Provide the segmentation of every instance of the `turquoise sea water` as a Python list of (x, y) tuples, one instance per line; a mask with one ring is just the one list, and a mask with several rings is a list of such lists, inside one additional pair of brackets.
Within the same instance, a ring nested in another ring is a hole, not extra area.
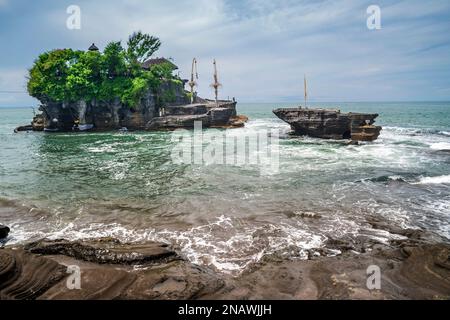
[(426, 229), (441, 237), (450, 238), (450, 102), (360, 103), (311, 103), (315, 106), (339, 108), (343, 111), (380, 113), (377, 124), (384, 126), (379, 140), (358, 146), (348, 146), (340, 142), (289, 136), (289, 126), (273, 115), (271, 109), (295, 105), (275, 103), (251, 104), (238, 103), (238, 112), (251, 118), (244, 128), (231, 129), (232, 135), (242, 135), (256, 130), (275, 129), (280, 131), (279, 172), (263, 175), (257, 166), (244, 164), (240, 166), (173, 164), (170, 154), (174, 145), (169, 132), (87, 133), (13, 133), (14, 127), (29, 123), (33, 111), (28, 108), (0, 108), (0, 222), (12, 227), (9, 243), (18, 243), (44, 237), (72, 239), (111, 236), (127, 241), (156, 240), (170, 242), (192, 262), (211, 265), (226, 272), (240, 271), (253, 261), (273, 252), (301, 258), (307, 249), (321, 248), (329, 238), (359, 239), (368, 237), (381, 243), (397, 236), (370, 228), (367, 217), (382, 217), (395, 226)]

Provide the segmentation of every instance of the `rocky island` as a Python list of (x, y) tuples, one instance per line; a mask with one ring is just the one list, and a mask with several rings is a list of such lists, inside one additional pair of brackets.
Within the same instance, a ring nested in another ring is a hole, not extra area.
[(210, 100), (199, 98), (195, 92), (188, 92), (183, 88), (188, 81), (173, 73), (179, 68), (169, 59), (152, 57), (161, 44), (158, 38), (137, 32), (128, 37), (127, 48), (123, 48), (120, 42), (110, 42), (102, 52), (93, 44), (85, 51), (75, 51), (71, 49), (57, 49), (41, 54), (29, 71), (28, 93), (40, 101), (39, 109), (42, 113), (36, 115), (30, 125), (18, 127), (15, 131), (74, 131), (123, 129), (132, 130), (152, 130), (186, 128), (193, 127), (194, 121), (201, 121), (204, 127), (229, 127), (242, 126), (247, 117), (236, 115), (236, 100)]
[(378, 138), (382, 127), (373, 125), (374, 120), (379, 114), (353, 113), (343, 113), (339, 110), (327, 109), (312, 109), (299, 107), (297, 108), (280, 108), (272, 111), (277, 117), (291, 125), (295, 135), (305, 135), (327, 139), (350, 139), (353, 141), (372, 141)]

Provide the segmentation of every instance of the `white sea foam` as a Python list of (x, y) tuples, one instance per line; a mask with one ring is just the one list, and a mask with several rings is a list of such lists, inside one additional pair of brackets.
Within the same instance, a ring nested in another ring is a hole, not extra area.
[(407, 127), (387, 126), (383, 126), (383, 131), (389, 131), (394, 132), (397, 134), (410, 135), (414, 136), (415, 135), (422, 135), (433, 134), (437, 135), (450, 136), (450, 132), (446, 131), (440, 131), (436, 129), (430, 128), (415, 128)]
[(441, 175), (443, 176), (427, 177), (422, 177), (419, 182), (413, 183), (414, 184), (450, 184), (450, 175)]
[(415, 135), (420, 134), (426, 132), (426, 130), (425, 129), (415, 128), (397, 127), (395, 126), (383, 126), (383, 131), (388, 131), (395, 132), (396, 134)]
[(437, 142), (439, 143), (434, 143), (430, 145), (430, 148), (434, 150), (450, 150), (450, 143), (446, 142)]
[(450, 239), (450, 198), (448, 197), (439, 200), (431, 199), (426, 203), (424, 205), (427, 209), (431, 211), (431, 214), (422, 217), (422, 221), (429, 225), (434, 225), (436, 232), (442, 236), (447, 237), (445, 238)]
[(393, 176), (388, 176), (388, 179), (392, 181), (402, 181), (406, 180), (401, 176), (397, 175), (391, 175)]
[(91, 147), (87, 148), (87, 151), (94, 153), (100, 153), (115, 152), (115, 151), (112, 145), (104, 145), (106, 146), (95, 147)]
[(70, 223), (57, 230), (45, 232), (37, 232), (25, 229), (23, 225), (14, 226), (13, 235), (9, 240), (9, 244), (21, 243), (42, 238), (76, 240), (112, 237), (124, 242), (138, 242), (155, 241), (168, 243), (179, 249), (180, 253), (193, 263), (203, 265), (209, 265), (224, 273), (238, 274), (251, 264), (260, 260), (265, 254), (282, 253), (288, 249), (290, 254), (300, 258), (307, 258), (307, 250), (322, 247), (327, 237), (309, 232), (307, 227), (302, 225), (290, 225), (282, 223), (276, 225), (268, 223), (256, 226), (247, 224), (238, 219), (234, 219), (222, 215), (213, 222), (186, 230), (160, 230), (148, 229), (134, 230), (117, 223), (106, 224), (100, 223), (93, 223), (83, 228)]
[[(9, 243), (13, 244), (42, 238), (75, 240), (111, 237), (129, 243), (156, 241), (170, 244), (192, 263), (211, 266), (222, 272), (234, 275), (238, 275), (250, 265), (259, 261), (265, 255), (276, 254), (303, 259), (307, 259), (309, 254), (316, 249), (323, 248), (329, 234), (335, 238), (346, 237), (350, 235), (354, 237), (362, 233), (380, 242), (386, 242), (394, 236), (386, 232), (378, 232), (362, 227), (358, 222), (343, 218), (344, 213), (337, 212), (333, 219), (322, 221), (320, 231), (313, 231), (303, 219), (293, 220), (289, 222), (251, 224), (241, 219), (222, 215), (208, 223), (187, 229), (181, 230), (166, 229), (158, 230), (152, 228), (134, 229), (118, 223), (93, 223), (83, 226), (73, 223), (55, 225), (52, 230), (40, 231), (30, 230), (28, 224), (18, 224), (13, 226)], [(365, 206), (366, 210), (371, 206)]]
[(313, 248), (320, 248), (326, 239), (325, 237), (308, 231), (307, 228), (281, 223), (277, 225), (267, 224), (258, 226), (245, 224), (241, 221), (220, 215), (217, 221), (181, 232), (171, 231), (158, 232), (155, 239), (173, 243), (180, 248), (182, 253), (193, 263), (210, 265), (223, 272), (235, 274), (241, 272), (250, 264), (258, 261), (266, 254), (281, 252), (290, 248), (295, 248), (294, 255), (303, 258), (307, 257), (306, 250)]

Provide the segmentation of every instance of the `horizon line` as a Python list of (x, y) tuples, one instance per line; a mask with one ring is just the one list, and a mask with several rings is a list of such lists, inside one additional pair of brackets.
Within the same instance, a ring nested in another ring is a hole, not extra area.
[[(315, 103), (313, 104), (320, 103), (450, 103), (450, 100), (356, 100), (340, 101), (338, 100), (334, 101), (331, 100), (327, 101), (309, 101), (309, 103)], [(241, 101), (237, 100), (237, 103), (246, 104), (298, 104), (302, 106), (303, 102), (295, 101)], [(20, 105), (16, 106), (0, 105), (0, 108), (4, 109), (5, 108), (38, 108), (38, 105)]]

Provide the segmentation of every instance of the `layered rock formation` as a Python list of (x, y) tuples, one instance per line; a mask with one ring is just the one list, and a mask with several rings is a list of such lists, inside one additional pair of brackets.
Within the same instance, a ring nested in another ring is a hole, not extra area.
[[(308, 260), (297, 260), (275, 255), (267, 256), (237, 277), (217, 272), (207, 267), (194, 265), (184, 259), (166, 244), (151, 242), (139, 244), (125, 244), (110, 238), (69, 242), (65, 240), (42, 240), (25, 245), (0, 249), (0, 299), (450, 299), (450, 244), (430, 242), (421, 230), (393, 229), (381, 221), (375, 220), (370, 222), (374, 228), (387, 228), (387, 231), (403, 235), (405, 239), (392, 241), (388, 244), (372, 244), (369, 249), (356, 254), (354, 243), (337, 239), (330, 239), (328, 247), (338, 249), (343, 253), (337, 257), (312, 254)], [(367, 267), (377, 265), (381, 269), (380, 289), (367, 288)], [(76, 266), (80, 271), (80, 289), (68, 286), (73, 270), (68, 266)]]
[[(43, 240), (15, 249), (0, 249), (0, 299), (194, 299), (216, 292), (224, 286), (224, 282), (220, 277), (210, 270), (193, 265), (184, 260), (165, 244), (151, 242), (144, 244), (122, 244), (112, 239), (99, 239), (101, 240), (71, 242), (62, 240), (52, 241)], [(67, 286), (67, 280), (71, 273), (67, 266), (77, 266), (80, 270), (81, 281), (79, 289)]]
[(191, 105), (182, 83), (174, 82), (165, 82), (159, 87), (158, 92), (147, 91), (135, 107), (131, 108), (125, 105), (117, 98), (106, 101), (79, 101), (71, 103), (48, 101), (42, 101), (40, 108), (42, 114), (35, 117), (31, 125), (16, 128), (16, 131), (40, 130), (53, 131), (71, 131), (75, 129), (84, 130), (88, 129), (101, 130), (108, 130), (119, 129), (124, 127), (130, 130), (152, 130), (186, 128), (193, 127), (194, 121), (201, 121), (204, 127), (215, 126), (239, 126), (243, 123), (236, 121), (236, 101), (218, 101), (218, 105), (213, 101), (195, 97), (195, 103)]
[(372, 141), (378, 138), (382, 127), (373, 125), (374, 120), (379, 114), (351, 113), (341, 113), (340, 110), (324, 109), (309, 109), (300, 107), (298, 108), (282, 108), (274, 110), (273, 113), (282, 120), (290, 124), (296, 135), (305, 135), (327, 139), (350, 139), (354, 141)]
[(194, 127), (194, 121), (200, 121), (203, 127), (221, 127), (235, 124), (236, 116), (236, 102), (226, 101), (220, 101), (216, 104), (215, 102), (209, 100), (199, 99), (200, 102), (194, 104), (182, 105), (173, 105), (162, 108), (161, 116), (153, 118), (152, 120), (147, 123), (146, 128), (151, 130), (164, 128), (166, 129), (189, 128)]

